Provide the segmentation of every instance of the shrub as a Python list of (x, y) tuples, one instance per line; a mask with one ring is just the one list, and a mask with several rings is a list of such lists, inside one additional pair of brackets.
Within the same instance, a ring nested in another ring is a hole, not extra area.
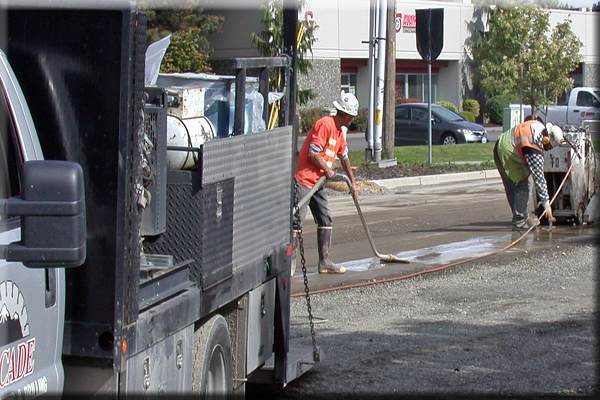
[(300, 111), (300, 134), (307, 134), (313, 126), (318, 119), (323, 115), (323, 110), (318, 107), (310, 108)]
[(475, 117), (473, 113), (469, 111), (463, 110), (460, 114), (464, 119), (471, 122), (475, 122)]
[(349, 127), (348, 126), (349, 131), (351, 131), (366, 132), (368, 123), (368, 109), (364, 108), (359, 110), (358, 114), (353, 120)]
[(473, 114), (474, 118), (477, 118), (480, 114), (480, 106), (479, 102), (475, 99), (467, 99), (463, 101), (463, 110), (469, 112)]
[(458, 108), (451, 102), (442, 100), (435, 103), (435, 104), (440, 105), (449, 109), (454, 112), (459, 113)]
[(499, 95), (493, 97), (488, 100), (487, 104), (487, 108), (490, 120), (492, 123), (500, 125), (503, 123), (503, 111), (510, 103), (519, 101), (517, 96), (511, 95)]

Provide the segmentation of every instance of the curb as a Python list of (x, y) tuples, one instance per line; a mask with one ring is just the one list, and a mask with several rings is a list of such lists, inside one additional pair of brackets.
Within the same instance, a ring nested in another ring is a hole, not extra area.
[(495, 170), (487, 170), (458, 173), (454, 173), (434, 175), (428, 175), (409, 177), (374, 180), (370, 180), (377, 185), (389, 189), (395, 189), (413, 186), (421, 186), (441, 184), (480, 180), (484, 180), (485, 181), (500, 178), (499, 171)]

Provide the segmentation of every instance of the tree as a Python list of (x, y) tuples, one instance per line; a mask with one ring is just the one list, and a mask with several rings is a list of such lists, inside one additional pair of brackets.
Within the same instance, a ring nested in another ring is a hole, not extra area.
[[(281, 56), (283, 47), (283, 11), (282, 0), (266, 0), (263, 10), (262, 22), (265, 29), (259, 33), (251, 32), (251, 42), (263, 56), (268, 57)], [(297, 56), (297, 68), (299, 73), (306, 76), (312, 69), (311, 61), (305, 57), (308, 53), (312, 54), (312, 46), (316, 40), (314, 33), (318, 27), (314, 21), (302, 21), (303, 29), (304, 32), (298, 43)], [(311, 89), (298, 89), (298, 101), (300, 105), (305, 104), (316, 96)], [(276, 76), (272, 78), (273, 86), (278, 86)], [(305, 0), (300, 0), (300, 7), (304, 6)]]
[(480, 37), (472, 45), (472, 52), (475, 69), (475, 79), (488, 98), (498, 95), (519, 94), (525, 104), (530, 104), (533, 108), (547, 103), (572, 87), (573, 81), (569, 75), (579, 64), (581, 60), (580, 52), (582, 44), (571, 29), (571, 21), (567, 20), (558, 24), (550, 32), (549, 11), (529, 6), (518, 6), (516, 7), (499, 7), (490, 11), (489, 28), (488, 33), (480, 33)]
[(161, 67), (161, 72), (205, 72), (212, 71), (208, 59), (212, 50), (207, 36), (222, 28), (223, 17), (205, 14), (202, 8), (198, 7), (198, 1), (191, 0), (186, 3), (184, 8), (176, 9), (165, 9), (147, 10), (148, 21), (147, 40), (153, 42), (172, 33), (171, 43), (164, 57)]

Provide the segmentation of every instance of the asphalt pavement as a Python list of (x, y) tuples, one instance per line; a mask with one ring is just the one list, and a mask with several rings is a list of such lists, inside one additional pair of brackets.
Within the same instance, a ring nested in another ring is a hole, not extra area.
[[(361, 194), (360, 204), (379, 252), (408, 260), (411, 264), (387, 264), (379, 262), (373, 255), (351, 199), (346, 193), (331, 192), (330, 202), (334, 217), (334, 244), (331, 251), (332, 258), (350, 269), (345, 275), (320, 275), (316, 273), (316, 229), (309, 217), (304, 227), (305, 251), (317, 344), (323, 352), (323, 360), (283, 391), (273, 388), (250, 388), (248, 398), (279, 398), (288, 399), (379, 396), (410, 398), (477, 397), (592, 396), (598, 392), (595, 329), (597, 318), (595, 293), (598, 279), (595, 269), (599, 231), (593, 226), (575, 226), (570, 223), (537, 228), (510, 247), (523, 233), (511, 231), (510, 213), (500, 179), (494, 170), (471, 173), (393, 179), (376, 182), (384, 189), (380, 194)], [(312, 348), (301, 270), (299, 266), (293, 281), (291, 348)]]
[[(499, 180), (493, 171), (482, 171), (484, 178), (469, 173), (451, 177), (440, 176), (422, 181), (387, 180), (379, 182), (385, 189), (384, 193), (361, 196), (362, 208), (380, 252), (396, 254), (411, 264), (381, 264), (372, 255), (350, 199), (342, 194), (334, 194), (331, 199), (335, 227), (332, 257), (350, 269), (345, 275), (320, 275), (315, 273), (316, 249), (312, 240), (315, 233), (310, 220), (305, 224), (311, 305), (317, 345), (322, 350), (322, 361), (283, 390), (277, 388), (249, 387), (248, 398), (314, 399), (339, 397), (358, 398), (381, 396), (388, 398), (513, 398), (594, 396), (598, 394), (595, 326), (597, 319), (595, 291), (598, 283), (596, 268), (598, 229), (591, 226), (562, 225), (536, 228), (512, 248), (506, 247), (523, 235), (510, 229), (510, 212)], [(298, 271), (293, 281), (290, 349), (302, 348), (310, 354), (312, 346), (302, 275)]]
[[(592, 242), (569, 239), (555, 241), (553, 251), (533, 251), (510, 254), (415, 279), (311, 296), (317, 343), (323, 353), (322, 362), (283, 390), (266, 391), (261, 387), (258, 398), (304, 399), (309, 398), (360, 398), (376, 395), (392, 398), (483, 398), (557, 398), (598, 395), (596, 354), (598, 350), (594, 327), (597, 322), (595, 291), (598, 281), (595, 265), (596, 250)], [(292, 345), (312, 346), (305, 299), (297, 298), (292, 301)]]

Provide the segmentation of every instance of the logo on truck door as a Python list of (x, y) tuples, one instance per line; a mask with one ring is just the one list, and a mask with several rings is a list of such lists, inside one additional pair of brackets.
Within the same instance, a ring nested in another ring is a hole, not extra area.
[(18, 381), (24, 377), (30, 375), (34, 369), (35, 338), (30, 338), (30, 328), (28, 323), (27, 310), (24, 297), (19, 288), (14, 282), (8, 280), (0, 283), (0, 348), (4, 348), (0, 354), (0, 388), (4, 387)]

